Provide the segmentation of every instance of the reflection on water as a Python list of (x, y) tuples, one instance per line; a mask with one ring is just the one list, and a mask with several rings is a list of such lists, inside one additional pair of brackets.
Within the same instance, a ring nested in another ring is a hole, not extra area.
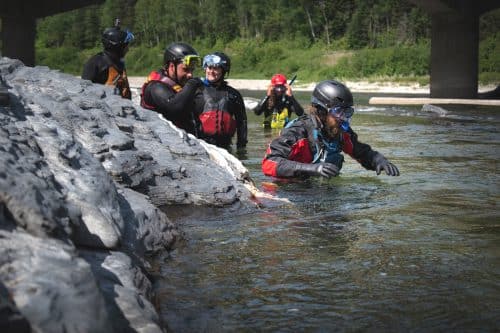
[[(377, 176), (347, 157), (341, 176), (331, 180), (279, 181), (264, 177), (260, 171), (260, 163), (268, 142), (277, 132), (263, 132), (260, 119), (249, 113), (249, 145), (243, 159), (257, 185), (290, 200), (292, 204), (253, 210), (236, 206), (226, 209), (188, 209), (170, 208), (167, 213), (181, 225), (187, 237), (174, 252), (158, 260), (157, 289), (160, 316), (172, 332), (232, 332), (277, 331), (281, 332), (380, 331), (496, 331), (500, 323), (500, 232), (498, 156), (500, 156), (499, 108), (446, 107), (449, 112), (443, 117), (409, 107), (367, 107), (367, 96), (359, 95), (357, 109), (352, 125), (362, 141), (370, 144), (397, 165), (402, 173), (400, 177)], [(305, 94), (301, 102), (307, 103)]]

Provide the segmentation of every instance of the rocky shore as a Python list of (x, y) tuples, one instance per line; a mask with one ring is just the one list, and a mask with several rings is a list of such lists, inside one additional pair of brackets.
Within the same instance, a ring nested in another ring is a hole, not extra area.
[(0, 107), (0, 301), (0, 332), (163, 332), (162, 324), (152, 303), (153, 291), (148, 272), (148, 258), (162, 251), (170, 251), (181, 234), (177, 227), (159, 207), (166, 205), (200, 205), (221, 206), (239, 204), (254, 208), (258, 192), (253, 186), (247, 171), (239, 161), (223, 150), (204, 143), (180, 130), (159, 116), (113, 94), (112, 89), (43, 67), (26, 67), (16, 59), (0, 58), (0, 74), (6, 85)]

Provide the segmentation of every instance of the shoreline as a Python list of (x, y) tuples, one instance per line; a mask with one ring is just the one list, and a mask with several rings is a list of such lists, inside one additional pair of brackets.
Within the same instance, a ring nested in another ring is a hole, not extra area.
[[(382, 82), (354, 81), (347, 81), (343, 82), (353, 93), (384, 93), (407, 94), (430, 94), (430, 89), (429, 85), (422, 86), (417, 83), (408, 83)], [(270, 80), (248, 79), (232, 79), (227, 79), (228, 84), (238, 90), (266, 90)], [(301, 91), (312, 92), (317, 82), (307, 83), (301, 83), (300, 81), (296, 81), (292, 87), (292, 90)], [(133, 76), (135, 77), (128, 77), (131, 88), (140, 89), (142, 85), (145, 81), (146, 77)], [(486, 85), (484, 86), (479, 86), (479, 92), (485, 92), (495, 89), (496, 86), (492, 85)]]

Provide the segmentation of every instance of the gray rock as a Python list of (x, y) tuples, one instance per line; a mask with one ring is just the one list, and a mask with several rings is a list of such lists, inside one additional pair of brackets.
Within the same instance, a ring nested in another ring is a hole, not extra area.
[(29, 322), (20, 312), (17, 308), (12, 299), (7, 288), (0, 282), (0, 332), (9, 333), (31, 333), (31, 327)]
[(23, 316), (29, 320), (34, 331), (39, 332), (111, 332), (111, 322), (105, 307), (105, 301), (98, 289), (96, 281), (88, 263), (84, 260), (78, 257), (73, 246), (56, 239), (44, 239), (30, 235), (22, 231), (7, 232), (0, 229), (0, 279), (12, 294), (13, 299)]
[(125, 226), (123, 244), (126, 252), (140, 257), (152, 255), (161, 251), (170, 250), (172, 246), (179, 237), (179, 232), (176, 227), (161, 210), (152, 205), (148, 197), (130, 189), (126, 188), (119, 188), (119, 194), (122, 198), (120, 201), (120, 208), (124, 217), (127, 222)]
[(106, 301), (107, 312), (113, 320), (112, 323), (114, 332), (162, 332), (158, 315), (151, 302), (148, 300), (152, 298), (152, 289), (150, 281), (134, 263), (131, 259), (124, 254), (119, 252), (112, 252), (106, 253), (98, 252), (82, 251), (81, 254), (90, 264), (95, 275), (99, 281), (99, 287)]
[(424, 104), (422, 107), (422, 111), (426, 112), (430, 112), (435, 114), (439, 116), (445, 116), (448, 112), (447, 110), (441, 107), (435, 105), (429, 104)]

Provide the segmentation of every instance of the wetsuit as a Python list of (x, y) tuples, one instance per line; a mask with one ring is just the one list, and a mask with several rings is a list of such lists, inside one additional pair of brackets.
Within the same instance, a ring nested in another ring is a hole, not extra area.
[(297, 101), (293, 95), (292, 96), (284, 95), (280, 97), (275, 95), (276, 101), (274, 106), (270, 107), (270, 102), (271, 96), (265, 96), (259, 103), (253, 112), (257, 115), (264, 113), (264, 127), (271, 127), (272, 114), (279, 114), (285, 109), (287, 109), (286, 120), (284, 126), (291, 116), (292, 112), (300, 116), (304, 114), (304, 111), (302, 107)]
[(231, 145), (231, 140), (235, 133), (237, 134), (237, 148), (245, 147), (247, 143), (247, 119), (245, 106), (241, 94), (235, 89), (228, 85), (226, 81), (221, 82), (219, 85), (215, 85), (205, 80), (203, 85), (200, 88), (195, 98), (196, 114), (198, 116), (200, 127), (200, 132), (199, 137), (210, 143), (226, 148)]
[(82, 79), (89, 80), (96, 83), (115, 86), (116, 94), (120, 95), (124, 98), (131, 99), (131, 92), (127, 76), (124, 62), (118, 59), (110, 53), (106, 51), (97, 54), (90, 58), (84, 66), (82, 75)]
[(141, 97), (141, 106), (145, 108), (153, 110), (161, 114), (167, 119), (171, 121), (178, 127), (198, 137), (198, 126), (194, 116), (194, 98), (197, 88), (202, 84), (200, 79), (189, 79), (183, 87), (178, 84), (166, 75), (163, 69), (151, 73), (142, 88)]
[(378, 153), (371, 149), (370, 145), (359, 142), (356, 134), (350, 127), (347, 132), (341, 131), (337, 138), (330, 140), (326, 140), (322, 134), (321, 129), (321, 125), (314, 116), (304, 115), (289, 123), (281, 132), (280, 136), (275, 139), (270, 143), (265, 156), (262, 162), (262, 170), (265, 175), (277, 177), (294, 177), (301, 176), (300, 170), (294, 166), (298, 163), (312, 163), (327, 162), (335, 164), (339, 169), (342, 167), (343, 159), (342, 151), (346, 153), (356, 160), (365, 168), (369, 170), (375, 170), (376, 165), (374, 158)]

